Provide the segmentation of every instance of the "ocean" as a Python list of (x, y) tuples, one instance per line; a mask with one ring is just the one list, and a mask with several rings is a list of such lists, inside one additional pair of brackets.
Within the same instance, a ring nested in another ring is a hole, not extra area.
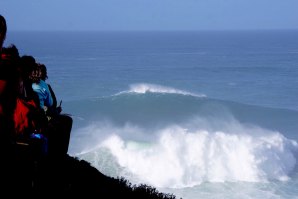
[(154, 187), (161, 192), (174, 194), (176, 198), (191, 199), (298, 199), (298, 30), (267, 31), (184, 31), (86, 32), (34, 32), (8, 31), (5, 45), (16, 44), (21, 55), (33, 55), (37, 61), (47, 66), (49, 79), (47, 80), (55, 90), (58, 101), (62, 100), (63, 113), (71, 114), (74, 121), (68, 154), (87, 161), (101, 172), (112, 177), (124, 177), (133, 184), (146, 184)]

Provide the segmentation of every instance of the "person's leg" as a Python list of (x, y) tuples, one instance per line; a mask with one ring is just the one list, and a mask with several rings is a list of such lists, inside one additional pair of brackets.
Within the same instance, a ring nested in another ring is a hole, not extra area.
[(52, 119), (51, 124), (51, 128), (48, 137), (49, 137), (48, 142), (48, 149), (49, 155), (53, 157), (62, 156), (66, 154), (67, 154), (70, 138), (73, 120), (70, 116), (61, 114)]
[(63, 154), (67, 154), (70, 140), (70, 136), (72, 127), (73, 121), (71, 117), (67, 115), (61, 114), (60, 116), (59, 114), (60, 124), (60, 129), (62, 145), (61, 146), (62, 152)]

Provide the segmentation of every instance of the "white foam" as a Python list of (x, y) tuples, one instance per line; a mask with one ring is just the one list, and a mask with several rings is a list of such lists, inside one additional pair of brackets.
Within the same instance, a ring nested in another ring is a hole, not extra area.
[[(191, 187), (206, 182), (265, 182), (272, 179), (284, 181), (289, 179), (289, 174), (294, 168), (296, 164), (295, 153), (297, 153), (298, 147), (297, 142), (288, 139), (278, 132), (271, 131), (255, 127), (249, 127), (238, 124), (230, 124), (231, 129), (224, 129), (221, 131), (215, 131), (200, 129), (187, 129), (180, 126), (169, 126), (151, 134), (159, 135), (155, 139), (139, 142), (131, 138), (127, 139), (124, 135), (119, 133), (125, 131), (124, 129), (110, 129), (111, 134), (100, 141), (99, 146), (110, 150), (111, 154), (117, 159), (117, 162), (126, 172), (117, 174), (123, 176), (136, 183), (145, 183), (150, 184), (156, 187), (173, 188)], [(135, 128), (130, 128), (130, 131), (141, 131), (141, 129)]]

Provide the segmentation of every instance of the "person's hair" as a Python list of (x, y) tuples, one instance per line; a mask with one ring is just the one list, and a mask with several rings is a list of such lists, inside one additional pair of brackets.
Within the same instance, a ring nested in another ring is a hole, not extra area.
[(32, 69), (31, 73), (29, 74), (29, 78), (32, 82), (33, 83), (39, 83), (41, 79), (40, 68), (41, 67), (38, 67), (37, 63)]
[(6, 22), (5, 18), (1, 15), (0, 16), (0, 51), (1, 49), (6, 36), (7, 28)]
[(41, 79), (44, 80), (48, 79), (47, 73), (47, 69), (45, 65), (40, 63), (38, 63), (39, 68), (40, 66), (41, 74)]
[(28, 79), (31, 74), (32, 71), (35, 70), (36, 66), (36, 62), (34, 57), (30, 55), (23, 55), (20, 59), (21, 72), (24, 79)]

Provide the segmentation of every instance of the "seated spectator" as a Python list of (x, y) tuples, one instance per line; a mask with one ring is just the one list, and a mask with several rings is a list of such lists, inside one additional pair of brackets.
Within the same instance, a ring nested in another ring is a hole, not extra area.
[(40, 109), (38, 95), (33, 91), (32, 86), (32, 81), (29, 77), (36, 67), (35, 59), (31, 56), (24, 55), (19, 59), (18, 68), (18, 84), (17, 91), (16, 106), (14, 112), (14, 118), (15, 138), (18, 148), (22, 150), (22, 146), (29, 146), (31, 153), (31, 158), (38, 158), (44, 156), (47, 152), (47, 142), (48, 122), (44, 111)]
[(32, 75), (33, 72), (34, 74), (37, 69), (35, 57), (28, 55), (23, 55), (20, 59), (20, 72), (21, 76), (20, 81), (21, 88), (20, 89), (20, 97), (26, 100), (26, 101), (30, 100), (34, 100), (37, 105), (39, 106), (40, 104), (39, 96), (37, 94), (32, 88), (33, 79), (31, 78), (35, 75)]
[(60, 104), (57, 108), (57, 102), (56, 97), (53, 91), (49, 85), (45, 81), (47, 78), (47, 72), (46, 68), (44, 64), (36, 64), (37, 67), (36, 70), (31, 73), (31, 78), (33, 82), (32, 85), (33, 90), (38, 94), (40, 102), (40, 106), (45, 112), (48, 118), (49, 122), (49, 134), (48, 132), (49, 154), (56, 156), (62, 156), (67, 154), (72, 126), (73, 120), (69, 115), (65, 114), (61, 114), (62, 109)]

